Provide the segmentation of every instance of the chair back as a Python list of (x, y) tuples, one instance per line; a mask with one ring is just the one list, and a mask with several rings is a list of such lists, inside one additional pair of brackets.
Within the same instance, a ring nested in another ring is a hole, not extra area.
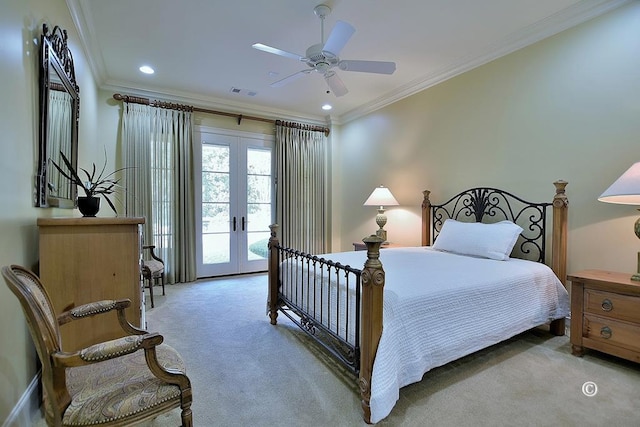
[(16, 296), (20, 302), (34, 343), (42, 366), (42, 382), (47, 420), (61, 420), (64, 412), (70, 401), (66, 386), (64, 368), (54, 368), (52, 361), (52, 354), (61, 351), (61, 339), (57, 319), (49, 296), (37, 276), (29, 270), (16, 265), (2, 267), (2, 274), (8, 287)]

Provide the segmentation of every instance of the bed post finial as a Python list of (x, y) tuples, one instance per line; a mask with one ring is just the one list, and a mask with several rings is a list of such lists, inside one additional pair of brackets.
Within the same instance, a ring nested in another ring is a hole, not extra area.
[[(556, 193), (553, 200), (553, 225), (552, 256), (551, 265), (552, 269), (562, 284), (566, 287), (567, 267), (567, 260), (568, 206), (569, 202), (564, 190), (569, 182), (562, 180), (558, 180), (553, 183), (556, 188)], [(550, 328), (551, 332), (556, 335), (564, 335), (565, 331), (565, 323), (563, 318), (552, 322)]]
[(431, 205), (429, 197), (431, 191), (427, 190), (423, 190), (422, 215), (422, 235), (421, 246), (429, 246), (431, 243)]
[(374, 361), (382, 331), (382, 322), (383, 292), (385, 277), (381, 261), (379, 259), (380, 247), (384, 240), (374, 234), (363, 239), (367, 247), (367, 259), (361, 274), (362, 282), (361, 305), (361, 343), (359, 384), (364, 421), (370, 424), (371, 414), (370, 406), (371, 390), (371, 381)]
[(267, 311), (273, 325), (277, 325), (278, 307), (278, 293), (279, 249), (278, 251), (279, 241), (277, 237), (278, 224), (269, 224), (270, 236), (268, 243), (269, 257), (268, 261), (269, 265), (268, 271), (268, 290)]
[(556, 188), (556, 195), (554, 198), (554, 204), (556, 199), (563, 199), (565, 204), (568, 203), (567, 197), (566, 197), (565, 193), (565, 189), (568, 184), (568, 182), (563, 180), (558, 180), (553, 183)]

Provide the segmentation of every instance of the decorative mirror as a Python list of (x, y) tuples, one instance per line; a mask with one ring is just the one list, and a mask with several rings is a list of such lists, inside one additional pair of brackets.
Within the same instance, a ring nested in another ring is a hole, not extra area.
[(77, 164), (77, 153), (79, 102), (79, 88), (76, 81), (73, 58), (67, 44), (67, 32), (56, 26), (50, 34), (48, 26), (44, 24), (41, 40), (40, 61), (40, 124), (38, 166), (36, 181), (36, 206), (70, 208), (74, 207), (78, 189), (53, 166), (52, 161), (59, 165), (64, 164), (60, 154), (63, 153), (75, 168)]

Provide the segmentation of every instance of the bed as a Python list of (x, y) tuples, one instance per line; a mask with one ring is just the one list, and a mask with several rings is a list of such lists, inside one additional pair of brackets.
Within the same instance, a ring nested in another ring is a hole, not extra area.
[(288, 317), (358, 378), (364, 421), (375, 424), (389, 415), (399, 397), (400, 388), (420, 380), (427, 371), (512, 337), (537, 326), (549, 324), (550, 333), (564, 335), (564, 319), (569, 313), (569, 299), (565, 288), (566, 266), (568, 200), (565, 193), (566, 181), (556, 181), (553, 201), (534, 204), (501, 189), (478, 187), (458, 193), (442, 204), (431, 204), (429, 191), (423, 191), (422, 214), (422, 247), (384, 248), (382, 239), (374, 235), (363, 238), (368, 250), (316, 255), (281, 246), (277, 237), (278, 225), (272, 225), (269, 243), (269, 285), (267, 310), (271, 323), (276, 325), (279, 312)]

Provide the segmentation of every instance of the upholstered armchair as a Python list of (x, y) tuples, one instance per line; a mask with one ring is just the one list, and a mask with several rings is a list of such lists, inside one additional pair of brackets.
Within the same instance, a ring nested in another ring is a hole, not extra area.
[(154, 308), (154, 303), (153, 286), (158, 284), (158, 280), (162, 286), (162, 295), (165, 296), (165, 276), (164, 261), (154, 253), (155, 245), (144, 245), (142, 250), (148, 250), (150, 257), (145, 258), (142, 262), (142, 273), (144, 286), (149, 288), (151, 308)]
[[(36, 275), (20, 266), (2, 267), (2, 274), (8, 286), (21, 303), (42, 367), (42, 382), (45, 418), (48, 426), (123, 426), (154, 418), (160, 414), (177, 408), (181, 409), (182, 426), (192, 427), (192, 392), (189, 378), (185, 375), (185, 367), (181, 357), (175, 350), (163, 343), (163, 337), (157, 333), (149, 333), (133, 326), (126, 319), (124, 310), (130, 305), (130, 300), (106, 300), (80, 306), (56, 316), (48, 294)], [(71, 353), (62, 351), (58, 326), (90, 316), (96, 316), (116, 309), (118, 321), (127, 336), (95, 345)]]

